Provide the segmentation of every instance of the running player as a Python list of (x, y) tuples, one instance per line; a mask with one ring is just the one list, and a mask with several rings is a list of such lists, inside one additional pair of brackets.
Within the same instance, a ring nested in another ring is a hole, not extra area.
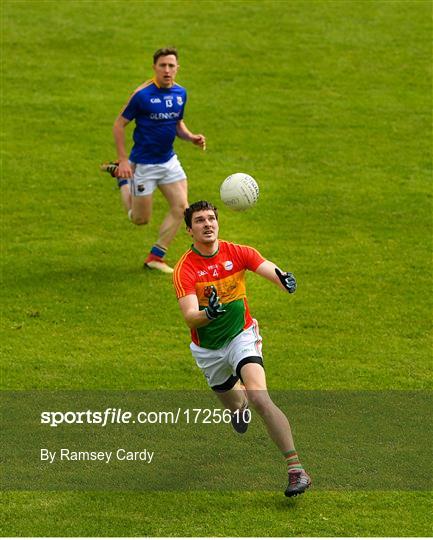
[[(187, 182), (186, 175), (172, 146), (176, 136), (205, 149), (206, 141), (204, 135), (190, 133), (183, 120), (184, 112), (187, 97), (186, 90), (175, 82), (175, 77), (179, 67), (177, 50), (173, 48), (165, 48), (155, 51), (153, 58), (154, 77), (136, 89), (114, 123), (113, 133), (117, 150), (117, 161), (104, 164), (100, 167), (116, 177), (121, 194), (122, 203), (131, 221), (137, 225), (145, 225), (150, 221), (154, 190), (158, 187), (169, 204), (169, 210), (159, 230), (159, 236), (144, 263), (146, 267), (171, 274), (174, 270), (163, 260), (168, 247), (175, 236), (183, 217), (183, 212), (188, 205), (187, 198)], [(133, 135), (134, 144), (128, 160), (125, 145), (125, 128), (131, 120), (135, 120), (135, 127)]]
[(250, 270), (274, 283), (287, 292), (294, 293), (296, 289), (296, 281), (293, 274), (283, 272), (273, 263), (265, 259), (253, 248), (224, 241), (218, 239), (219, 226), (217, 209), (208, 201), (199, 201), (186, 209), (184, 214), (187, 230), (193, 240), (192, 246), (180, 259), (174, 269), (174, 285), (182, 314), (191, 331), (192, 342), (190, 348), (198, 366), (202, 371), (211, 389), (216, 392), (219, 399), (232, 413), (232, 423), (235, 430), (242, 433), (247, 430), (249, 418), (246, 414), (249, 403), (262, 418), (270, 437), (283, 454), (287, 462), (289, 482), (284, 494), (289, 497), (303, 493), (312, 483), (300, 462), (294, 444), (289, 423), (285, 415), (272, 401), (268, 393), (261, 349), (261, 339), (257, 322), (250, 313), (246, 297), (245, 271)]

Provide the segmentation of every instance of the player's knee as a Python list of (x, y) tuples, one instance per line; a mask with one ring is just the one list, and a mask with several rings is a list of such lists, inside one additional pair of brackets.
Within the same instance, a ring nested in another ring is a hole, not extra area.
[(267, 391), (265, 390), (255, 390), (253, 391), (248, 391), (248, 399), (249, 403), (259, 415), (263, 417), (268, 415), (271, 411), (274, 405)]
[(131, 218), (132, 223), (133, 223), (138, 226), (145, 225), (149, 223), (150, 222), (150, 218), (147, 216), (136, 216), (132, 215)]
[(180, 203), (180, 204), (173, 206), (171, 209), (172, 216), (178, 221), (182, 221), (184, 216), (184, 211), (188, 206), (189, 205)]

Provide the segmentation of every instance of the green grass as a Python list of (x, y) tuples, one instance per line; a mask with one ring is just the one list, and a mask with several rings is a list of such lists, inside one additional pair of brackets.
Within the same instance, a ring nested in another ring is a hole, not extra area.
[(238, 536), (280, 537), (299, 536), (374, 536), (380, 535), (399, 536), (423, 536), (429, 533), (431, 503), (427, 494), (418, 494), (414, 505), (414, 495), (406, 492), (355, 492), (344, 494), (336, 492), (312, 492), (297, 501), (286, 501), (278, 494), (242, 492), (214, 493), (194, 493), (175, 496), (171, 493), (149, 494), (122, 494), (90, 493), (78, 494), (69, 492), (57, 494), (21, 493), (4, 496), (6, 509), (2, 529), (9, 535), (40, 536), (48, 534), (55, 536)]
[[(98, 173), (98, 163), (114, 156), (110, 125), (131, 91), (150, 75), (151, 53), (161, 45), (175, 43), (181, 52), (179, 82), (188, 88), (187, 126), (208, 136), (208, 150), (204, 153), (180, 141), (175, 144), (190, 181), (190, 201), (205, 198), (218, 202), (219, 183), (232, 171), (251, 173), (260, 183), (261, 195), (257, 208), (239, 215), (221, 207), (221, 237), (256, 246), (264, 255), (296, 274), (300, 286), (296, 295), (289, 298), (256, 276), (248, 277), (250, 307), (261, 326), (270, 389), (418, 390), (432, 388), (431, 352), (431, 3), (427, 1), (194, 1), (122, 2), (118, 1), (2, 1), (3, 102), (2, 161), (2, 303), (2, 389), (205, 389), (204, 381), (188, 352), (188, 334), (179, 312), (169, 278), (141, 271), (142, 259), (155, 237), (166, 206), (158, 194), (152, 224), (138, 229), (125, 220), (111, 179)], [(163, 493), (139, 494), (12, 492), (3, 495), (3, 535), (299, 536), (430, 536), (426, 493), (415, 492), (312, 492), (293, 504), (270, 493)], [(174, 262), (189, 245), (189, 238), (181, 230), (168, 255)]]

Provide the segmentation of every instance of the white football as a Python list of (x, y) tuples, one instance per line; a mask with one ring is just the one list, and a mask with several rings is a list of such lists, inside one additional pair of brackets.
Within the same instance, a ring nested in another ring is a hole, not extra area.
[(247, 174), (243, 173), (234, 173), (226, 178), (222, 184), (220, 190), (220, 196), (223, 203), (227, 206), (235, 210), (245, 210), (253, 205), (257, 202), (259, 195), (259, 187), (254, 178)]

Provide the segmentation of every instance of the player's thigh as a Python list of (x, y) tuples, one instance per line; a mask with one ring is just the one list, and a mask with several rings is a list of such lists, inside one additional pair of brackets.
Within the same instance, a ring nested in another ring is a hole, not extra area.
[(130, 181), (131, 203), (132, 215), (133, 221), (137, 224), (145, 224), (149, 222), (152, 214), (153, 192), (155, 191), (157, 183), (157, 170), (155, 166), (142, 164), (134, 164), (134, 176)]
[(273, 404), (267, 389), (265, 372), (263, 366), (254, 362), (244, 364), (240, 371), (244, 384), (249, 404), (261, 415), (265, 414), (272, 408)]
[(182, 211), (188, 207), (188, 197), (187, 180), (183, 179), (178, 181), (166, 184), (158, 184), (158, 187), (166, 199), (171, 209), (177, 208)]
[(243, 382), (247, 391), (267, 391), (266, 375), (263, 366), (255, 361), (250, 363), (246, 363), (241, 367), (240, 372)]

